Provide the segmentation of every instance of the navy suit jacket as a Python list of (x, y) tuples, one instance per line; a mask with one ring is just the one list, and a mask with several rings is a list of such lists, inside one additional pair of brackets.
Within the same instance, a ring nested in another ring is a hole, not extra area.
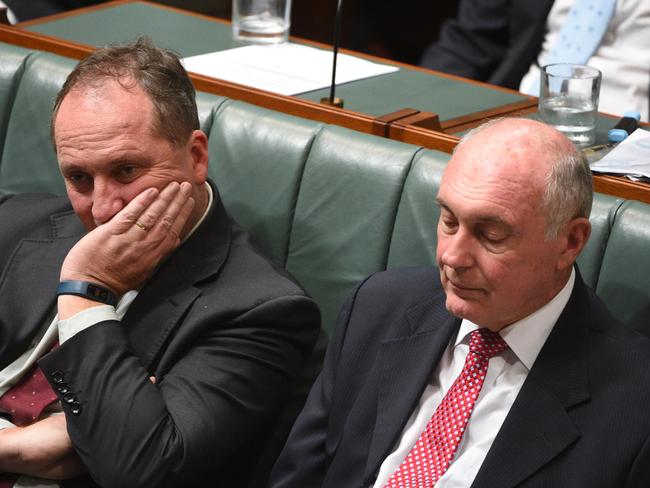
[(420, 63), (424, 67), (507, 87), (517, 89), (521, 80), (537, 57), (544, 38), (547, 17), (554, 0), (461, 0), (457, 18), (446, 21), (441, 29), (439, 39), (425, 50)]
[[(578, 276), (569, 301), (536, 360), (473, 483), (473, 488), (550, 487), (618, 488), (650, 486), (650, 342), (617, 322)], [(355, 488), (372, 486), (381, 463), (392, 451), (447, 345), (459, 329), (460, 321), (448, 313), (436, 268), (413, 268), (377, 273), (358, 286), (342, 310), (321, 373), (273, 471), (270, 485), (274, 488)]]
[[(265, 434), (288, 395), (293, 376), (299, 372), (319, 332), (319, 310), (313, 301), (283, 272), (259, 254), (249, 242), (248, 236), (228, 217), (215, 190), (215, 203), (203, 224), (164, 263), (145, 284), (121, 322), (108, 321), (87, 328), (38, 361), (53, 387), (61, 386), (54, 380), (59, 377), (69, 392), (60, 394), (71, 441), (92, 477), (99, 485), (115, 487), (205, 486), (218, 479), (221, 486), (246, 487), (264, 444)], [(0, 198), (0, 370), (25, 351), (38, 332), (53, 316), (61, 263), (84, 231), (66, 198), (27, 195)], [(156, 385), (148, 380), (155, 375)]]

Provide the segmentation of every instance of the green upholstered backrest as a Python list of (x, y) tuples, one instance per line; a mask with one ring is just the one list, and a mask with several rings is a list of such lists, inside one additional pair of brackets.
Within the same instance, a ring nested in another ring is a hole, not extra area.
[(586, 247), (578, 258), (578, 265), (585, 282), (593, 288), (596, 288), (603, 258), (610, 234), (612, 225), (616, 216), (616, 212), (624, 200), (610, 196), (596, 193), (594, 197), (590, 219), (592, 226), (591, 234)]
[(210, 160), (208, 172), (217, 184), (224, 204), (236, 221), (251, 233), (260, 247), (282, 267), (286, 265), (291, 230), (295, 205), (307, 157), (312, 144), (321, 127), (318, 123), (273, 112), (240, 102), (228, 101), (214, 113), (212, 129), (209, 133)]
[[(434, 201), (449, 155), (287, 115), (205, 93), (196, 94), (202, 127), (209, 136), (210, 174), (219, 187), (226, 208), (243, 227), (248, 230), (259, 247), (290, 272), (303, 284), (321, 306), (324, 328), (331, 330), (340, 306), (355, 283), (374, 271), (400, 266), (435, 265), (436, 229), (439, 210)], [(49, 137), (49, 113), (54, 95), (75, 62), (42, 52), (31, 52), (0, 43), (0, 149), (0, 191), (63, 191)], [(596, 194), (591, 218), (593, 229), (589, 244), (578, 260), (584, 279), (596, 290), (617, 316), (630, 326), (650, 334), (650, 258), (646, 252), (650, 247), (650, 205)]]
[(16, 94), (22, 74), (25, 60), (30, 51), (20, 47), (3, 44), (0, 56), (0, 154), (2, 154), (7, 128)]
[(208, 134), (212, 128), (214, 112), (227, 100), (225, 97), (203, 92), (196, 92), (196, 101), (201, 129)]
[(291, 232), (287, 268), (310, 292), (321, 307), (324, 327), (331, 329), (340, 306), (351, 288), (373, 271), (385, 269), (395, 215), (401, 192), (417, 147), (363, 134), (330, 125), (321, 131), (314, 142), (307, 160), (296, 204), (293, 227)]
[(61, 193), (65, 191), (63, 181), (58, 171), (58, 166), (50, 135), (49, 117), (55, 97), (68, 74), (75, 65), (75, 61), (70, 59), (45, 53), (33, 52), (25, 58), (19, 85), (16, 92), (7, 128), (0, 169), (1, 190), (12, 192), (32, 191)]
[(621, 203), (614, 218), (600, 269), (596, 291), (599, 296), (603, 297), (613, 314), (629, 326), (650, 336), (650, 206), (637, 201), (626, 201)]
[(411, 266), (422, 266), (435, 265), (436, 261), (437, 226), (439, 215), (439, 208), (435, 201), (439, 188), (442, 174), (450, 156), (444, 153), (428, 150), (421, 150), (417, 154), (407, 177), (397, 210), (396, 218), (391, 240), (387, 264), (389, 268)]

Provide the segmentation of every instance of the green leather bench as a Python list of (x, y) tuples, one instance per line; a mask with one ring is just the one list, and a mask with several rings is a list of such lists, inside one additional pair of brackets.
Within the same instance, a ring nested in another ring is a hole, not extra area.
[[(448, 154), (305, 120), (201, 92), (197, 96), (202, 126), (210, 138), (210, 174), (219, 186), (224, 203), (235, 219), (254, 236), (259, 246), (295, 276), (313, 296), (323, 311), (323, 327), (330, 332), (339, 308), (352, 286), (373, 271), (400, 266), (434, 264), (438, 212), (434, 200)], [(49, 116), (52, 99), (76, 61), (0, 43), (0, 192), (46, 191), (62, 194), (64, 190), (49, 137)], [(597, 193), (592, 213), (593, 235), (579, 262), (584, 278), (627, 325), (650, 335), (650, 206), (636, 201), (626, 201)]]

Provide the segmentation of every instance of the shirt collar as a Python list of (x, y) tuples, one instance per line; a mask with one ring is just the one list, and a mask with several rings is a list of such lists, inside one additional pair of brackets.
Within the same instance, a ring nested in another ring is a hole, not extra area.
[(207, 190), (208, 194), (208, 202), (205, 210), (201, 217), (192, 228), (183, 240), (183, 242), (187, 241), (190, 237), (198, 228), (203, 222), (206, 218), (212, 206), (213, 201), (214, 197), (213, 195), (213, 191), (210, 185), (206, 181), (204, 184)]
[[(572, 269), (571, 274), (566, 284), (555, 297), (539, 309), (526, 317), (502, 329), (499, 333), (519, 360), (530, 370), (550, 333), (569, 300), (575, 283), (575, 269)], [(463, 319), (453, 347), (465, 341), (471, 332), (480, 327), (469, 320)]]

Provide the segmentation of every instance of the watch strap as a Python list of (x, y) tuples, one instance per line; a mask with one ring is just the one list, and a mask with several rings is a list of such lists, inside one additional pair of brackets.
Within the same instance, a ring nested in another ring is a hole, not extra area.
[(57, 290), (57, 296), (64, 295), (73, 295), (82, 297), (94, 301), (113, 306), (117, 305), (117, 296), (109, 290), (99, 285), (85, 281), (67, 280), (59, 283)]

